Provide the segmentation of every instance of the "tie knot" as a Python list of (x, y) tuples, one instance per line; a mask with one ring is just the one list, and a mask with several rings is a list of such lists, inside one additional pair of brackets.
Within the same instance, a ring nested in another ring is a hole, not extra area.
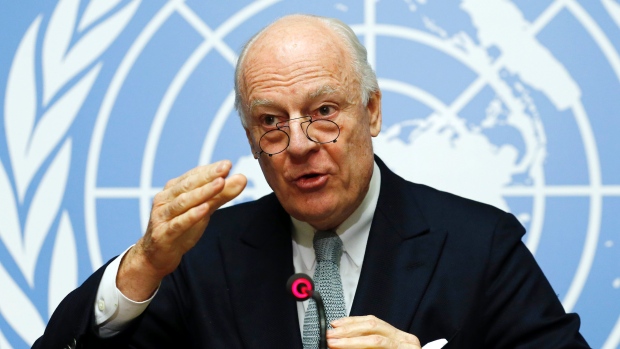
[(315, 251), (317, 262), (322, 261), (331, 261), (339, 265), (339, 259), (342, 253), (342, 242), (338, 235), (333, 231), (317, 231), (314, 236), (313, 243)]

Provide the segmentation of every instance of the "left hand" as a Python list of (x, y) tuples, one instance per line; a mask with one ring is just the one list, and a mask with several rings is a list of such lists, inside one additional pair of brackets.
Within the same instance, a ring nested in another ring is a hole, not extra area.
[(386, 322), (379, 319), (371, 315), (370, 316), (348, 317), (336, 320), (331, 323), (333, 329), (327, 330), (327, 341), (328, 347), (332, 349), (349, 348), (378, 348), (401, 349), (421, 349), (421, 344), (417, 337), (412, 334), (398, 330)]

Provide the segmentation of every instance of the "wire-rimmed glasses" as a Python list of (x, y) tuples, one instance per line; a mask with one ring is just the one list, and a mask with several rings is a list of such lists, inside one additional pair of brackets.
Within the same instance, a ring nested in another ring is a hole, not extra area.
[(307, 139), (318, 144), (335, 143), (339, 137), (340, 131), (339, 127), (334, 121), (326, 119), (312, 119), (312, 116), (304, 116), (302, 117), (287, 120), (276, 123), (276, 128), (268, 131), (261, 136), (259, 143), (260, 151), (254, 152), (254, 158), (257, 159), (264, 153), (270, 156), (281, 153), (288, 148), (290, 141), (290, 135), (285, 129), (290, 128), (290, 121), (307, 118), (310, 120), (302, 121), (299, 124)]

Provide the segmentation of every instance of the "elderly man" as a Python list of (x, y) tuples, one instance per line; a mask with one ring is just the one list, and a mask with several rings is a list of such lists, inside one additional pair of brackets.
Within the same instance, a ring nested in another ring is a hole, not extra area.
[(521, 241), (524, 230), (513, 216), (490, 207), (402, 180), (374, 156), (371, 140), (381, 129), (381, 95), (375, 76), (366, 59), (366, 52), (349, 27), (334, 19), (296, 15), (282, 18), (260, 32), (247, 43), (239, 59), (236, 72), (237, 105), (250, 147), (274, 193), (253, 202), (215, 211), (242, 191), (247, 181), (243, 175), (228, 176), (232, 164), (226, 161), (199, 167), (169, 182), (154, 200), (147, 232), (131, 249), (101, 269), (65, 299), (52, 318), (45, 333), (35, 348), (87, 347), (302, 348), (316, 348), (318, 339), (315, 303), (295, 303), (284, 287), (288, 277), (298, 271), (314, 275), (325, 297), (331, 328), (327, 334), (329, 348), (418, 348), (437, 339), (454, 348), (588, 348), (579, 331), (579, 316), (566, 314), (548, 282)]

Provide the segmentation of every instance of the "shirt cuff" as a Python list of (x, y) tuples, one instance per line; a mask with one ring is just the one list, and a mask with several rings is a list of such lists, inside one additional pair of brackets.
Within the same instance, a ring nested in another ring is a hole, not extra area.
[(116, 279), (121, 261), (126, 253), (132, 246), (131, 246), (108, 265), (100, 282), (94, 306), (95, 312), (96, 330), (101, 338), (107, 338), (115, 335), (127, 328), (131, 321), (141, 315), (158, 292), (159, 287), (149, 299), (141, 302), (136, 302), (126, 297), (116, 286)]

